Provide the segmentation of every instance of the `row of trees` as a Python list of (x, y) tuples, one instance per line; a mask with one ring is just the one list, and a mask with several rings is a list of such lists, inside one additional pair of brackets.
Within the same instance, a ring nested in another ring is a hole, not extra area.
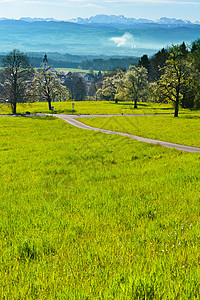
[[(117, 101), (120, 100), (130, 100), (134, 101), (134, 107), (137, 108), (137, 102), (140, 101), (171, 102), (174, 104), (175, 109), (174, 116), (178, 117), (179, 106), (185, 107), (200, 107), (200, 40), (192, 43), (192, 50), (188, 51), (184, 43), (181, 45), (174, 45), (170, 48), (166, 50), (164, 49), (156, 54), (150, 61), (147, 55), (144, 55), (139, 62), (139, 67), (130, 66), (128, 71), (117, 70), (114, 74), (110, 74), (104, 79), (102, 88), (98, 90), (98, 94), (103, 98)], [(158, 61), (158, 56), (161, 66), (155, 64), (156, 58)]]
[(31, 65), (29, 58), (23, 53), (18, 50), (14, 50), (1, 60), (3, 61), (4, 69), (0, 74), (0, 101), (11, 105), (12, 113), (16, 114), (17, 103), (44, 101), (48, 102), (49, 110), (51, 110), (51, 105), (52, 101), (62, 101), (70, 99), (77, 101), (81, 101), (85, 100), (87, 94), (90, 96), (94, 96), (98, 88), (98, 80), (103, 78), (101, 72), (97, 75), (94, 74), (93, 68), (90, 69), (91, 74), (94, 78), (94, 82), (87, 87), (84, 79), (79, 73), (70, 73), (62, 83), (55, 73), (51, 71), (51, 67), (46, 67), (35, 70)]
[(12, 113), (16, 114), (17, 103), (21, 103), (39, 101), (47, 101), (49, 106), (49, 110), (51, 110), (51, 102), (56, 99), (61, 100), (68, 99), (69, 93), (67, 88), (61, 84), (60, 80), (56, 76), (55, 74), (50, 71), (50, 68), (44, 69), (42, 68), (37, 70), (37, 71), (33, 69), (30, 63), (29, 58), (18, 50), (12, 50), (3, 60), (4, 69), (0, 75), (0, 97), (2, 101), (11, 105)]
[(128, 71), (126, 72), (120, 69), (118, 71), (117, 69), (115, 74), (110, 76), (110, 74), (104, 79), (102, 88), (98, 89), (97, 93), (101, 98), (105, 98), (108, 100), (115, 100), (116, 104), (120, 100), (125, 100), (134, 101), (134, 108), (137, 108), (137, 102), (142, 99), (143, 101), (146, 99), (148, 84), (147, 77), (148, 77), (146, 68), (140, 67), (130, 66)]
[(4, 69), (1, 73), (0, 78), (0, 100), (10, 104), (15, 115), (17, 103), (40, 101), (47, 101), (51, 111), (51, 101), (62, 101), (70, 98), (74, 100), (84, 100), (86, 95), (95, 95), (103, 99), (119, 101), (124, 100), (134, 101), (134, 108), (137, 108), (138, 101), (173, 102), (175, 109), (174, 117), (177, 117), (180, 104), (184, 108), (200, 107), (200, 40), (196, 40), (192, 45), (190, 51), (187, 48), (184, 43), (181, 45), (174, 45), (168, 49), (163, 49), (157, 53), (150, 59), (145, 55), (140, 59), (138, 67), (131, 65), (128, 70), (124, 69), (116, 69), (102, 76), (96, 76), (97, 80), (90, 84), (87, 91), (84, 80), (79, 74), (72, 74), (67, 78), (63, 85), (49, 67), (36, 70), (33, 69), (27, 56), (18, 50), (13, 50), (3, 59)]

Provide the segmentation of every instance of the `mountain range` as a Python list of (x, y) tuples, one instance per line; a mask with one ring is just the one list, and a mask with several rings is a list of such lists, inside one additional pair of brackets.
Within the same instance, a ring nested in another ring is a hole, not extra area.
[(184, 41), (187, 45), (195, 40), (200, 38), (200, 22), (194, 22), (174, 19), (164, 18), (155, 21), (142, 19), (127, 18), (123, 16), (112, 16), (100, 15), (85, 19), (79, 18), (68, 21), (60, 21), (49, 18), (45, 19), (39, 18), (22, 18), (18, 20), (0, 18), (0, 53), (6, 53), (15, 48), (27, 53), (28, 52), (52, 53), (55, 52), (63, 54), (68, 53), (74, 55), (91, 55), (96, 57), (107, 56), (120, 57), (135, 56), (139, 57), (145, 54), (151, 55), (164, 47), (169, 46), (173, 43), (178, 45)]
[[(132, 18), (128, 18), (122, 15), (107, 15), (99, 14), (101, 15), (92, 16), (88, 18), (80, 18), (82, 17), (75, 18), (65, 21), (66, 22), (71, 22), (79, 24), (115, 24), (132, 25), (143, 24), (166, 25), (175, 26), (200, 25), (200, 20), (193, 21), (180, 19), (163, 17), (160, 18), (155, 20), (139, 18), (140, 19)], [(22, 21), (31, 22), (54, 21), (61, 22), (61, 20), (59, 20), (52, 18), (42, 18), (34, 17), (36, 18), (26, 17), (22, 17), (18, 20)], [(5, 18), (0, 18), (0, 22), (2, 20), (9, 20), (11, 19)]]
[(200, 21), (197, 20), (193, 22), (186, 20), (171, 18), (162, 17), (162, 18), (156, 20), (152, 20), (139, 18), (140, 19), (132, 18), (128, 18), (122, 15), (116, 16), (118, 15), (97, 15), (89, 18), (80, 18), (80, 17), (73, 19), (69, 20), (72, 22), (80, 24), (116, 24), (131, 25), (131, 26), (139, 24), (149, 24), (160, 25), (181, 26), (193, 25), (197, 24), (200, 25)]

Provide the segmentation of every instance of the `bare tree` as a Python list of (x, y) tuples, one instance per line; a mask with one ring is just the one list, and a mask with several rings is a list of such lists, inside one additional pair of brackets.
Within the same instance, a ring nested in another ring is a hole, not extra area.
[(1, 73), (0, 80), (0, 96), (4, 103), (10, 104), (13, 114), (16, 114), (17, 103), (22, 103), (30, 101), (27, 93), (30, 88), (33, 75), (33, 68), (32, 68), (28, 57), (23, 53), (15, 49), (9, 53), (3, 60), (4, 69)]

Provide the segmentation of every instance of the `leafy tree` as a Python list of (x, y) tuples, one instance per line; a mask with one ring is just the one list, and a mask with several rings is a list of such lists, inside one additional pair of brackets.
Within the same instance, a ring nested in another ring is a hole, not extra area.
[(194, 60), (194, 65), (196, 69), (198, 69), (199, 72), (200, 70), (200, 39), (197, 40), (192, 43), (191, 51), (191, 55)]
[(55, 101), (60, 101), (68, 99), (68, 90), (62, 85), (60, 80), (57, 77), (50, 69), (48, 66), (46, 70), (43, 69), (39, 69), (35, 74), (33, 82), (33, 90), (32, 88), (33, 93), (32, 96), (37, 98), (39, 100), (46, 101), (48, 102), (49, 110), (51, 110), (51, 102), (57, 100)]
[(151, 82), (159, 79), (160, 77), (163, 73), (163, 68), (169, 56), (169, 51), (163, 48), (163, 49), (159, 51), (154, 55), (152, 57), (150, 60), (150, 66), (149, 79)]
[(70, 99), (74, 99), (74, 91), (75, 83), (78, 77), (77, 73), (73, 73), (68, 76), (67, 77), (65, 80), (64, 84), (67, 88), (69, 91), (69, 95)]
[(186, 58), (189, 52), (185, 44), (185, 42), (183, 42), (179, 47), (180, 52), (181, 51), (183, 59), (184, 58)]
[[(180, 50), (180, 48), (177, 44), (176, 46), (172, 46), (169, 58), (166, 63), (163, 69), (164, 73), (161, 77), (159, 81), (157, 82), (157, 86), (156, 93), (161, 100), (173, 102), (175, 107), (175, 111), (174, 116), (178, 118), (178, 114), (179, 106), (183, 103), (184, 97), (184, 92), (189, 91), (191, 96), (191, 92), (195, 87), (195, 75), (196, 73), (192, 65), (192, 63), (184, 59), (184, 55)], [(186, 97), (186, 92), (185, 95)]]
[(150, 59), (149, 61), (148, 55), (144, 54), (146, 55), (143, 55), (139, 61), (138, 66), (141, 67), (145, 67), (147, 70), (149, 76), (151, 66), (150, 63)]
[(97, 91), (97, 95), (100, 95), (101, 98), (105, 98), (108, 100), (114, 101), (114, 99), (117, 104), (118, 100), (116, 97), (117, 92), (118, 94), (118, 89), (122, 79), (124, 75), (124, 73), (122, 70), (118, 69), (117, 71), (115, 70), (111, 72), (109, 72), (105, 78), (104, 77), (102, 88)]
[(89, 86), (88, 91), (88, 96), (95, 96), (97, 91), (97, 88), (95, 83), (91, 83)]
[(75, 83), (74, 88), (74, 97), (75, 101), (84, 101), (87, 94), (86, 85), (85, 81), (84, 80), (80, 75)]
[(26, 102), (30, 100), (28, 96), (29, 94), (28, 92), (30, 88), (33, 75), (33, 69), (30, 64), (29, 58), (23, 53), (15, 49), (9, 53), (3, 60), (4, 69), (1, 73), (0, 80), (0, 94), (1, 98), (5, 103), (9, 103), (11, 107), (13, 114), (16, 114), (17, 103), (22, 103)]
[(85, 100), (85, 99), (87, 92), (86, 88), (86, 84), (83, 78), (77, 73), (72, 73), (71, 75), (66, 78), (64, 85), (68, 88), (70, 95), (70, 99), (73, 99), (79, 101)]
[(148, 80), (147, 69), (143, 67), (140, 67), (130, 66), (128, 71), (125, 74), (122, 80), (119, 85), (118, 92), (117, 96), (123, 99), (128, 99), (132, 101), (134, 101), (134, 108), (137, 108), (137, 103), (139, 100), (143, 100), (147, 93), (148, 87)]

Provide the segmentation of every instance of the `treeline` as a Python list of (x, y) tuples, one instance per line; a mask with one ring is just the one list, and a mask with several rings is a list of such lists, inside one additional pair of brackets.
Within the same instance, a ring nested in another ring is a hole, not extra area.
[[(170, 57), (171, 47), (167, 47), (169, 48), (164, 48), (149, 58), (146, 54), (141, 57), (139, 61), (138, 66), (142, 66), (146, 68), (148, 72), (148, 78), (149, 82), (152, 82), (159, 79), (164, 72), (163, 66), (164, 67), (166, 62), (169, 58)], [(182, 54), (182, 58), (192, 61), (192, 63), (196, 69), (197, 68), (200, 72), (200, 39), (195, 41), (189, 46), (185, 46), (187, 45), (183, 42), (180, 46), (179, 44), (179, 50)]]
[(18, 103), (34, 102), (39, 101), (44, 101), (48, 102), (49, 110), (52, 110), (51, 103), (53, 101), (62, 101), (68, 99), (69, 95), (68, 90), (51, 70), (52, 69), (44, 64), (43, 68), (36, 70), (31, 66), (30, 59), (23, 53), (15, 49), (8, 54), (8, 55), (4, 57), (2, 61), (3, 65), (3, 69), (0, 73), (0, 99), (1, 103), (5, 103), (10, 105), (13, 114), (16, 114), (17, 108)]
[(134, 57), (130, 57), (126, 58), (111, 58), (104, 60), (106, 59), (96, 59), (83, 61), (80, 65), (82, 69), (88, 69), (92, 66), (94, 70), (104, 71), (111, 70), (117, 68), (123, 68), (128, 69), (130, 65), (137, 65), (139, 60), (138, 58)]
[[(109, 59), (102, 58), (86, 59), (88, 58), (83, 56), (81, 61), (81, 56), (79, 57), (74, 56), (76, 57), (73, 58), (77, 61), (72, 61), (72, 58), (69, 59), (68, 55), (64, 56), (65, 55), (56, 55), (50, 54), (52, 55), (48, 55), (48, 64), (54, 68), (67, 68), (84, 69), (88, 70), (89, 68), (93, 67), (94, 70), (105, 71), (112, 70), (112, 69), (120, 67), (128, 69), (130, 64), (131, 65), (137, 65), (139, 60), (140, 59), (136, 57), (118, 58), (107, 58)], [(36, 68), (37, 68), (41, 67), (43, 58), (43, 56), (39, 54), (38, 55), (38, 56), (30, 54), (27, 54), (30, 60), (31, 65)], [(2, 62), (6, 55), (0, 55), (0, 66), (3, 67), (3, 63)]]
[(143, 55), (139, 61), (138, 66), (130, 65), (129, 70), (127, 71), (120, 68), (107, 73), (103, 81), (102, 88), (97, 91), (98, 95), (103, 99), (119, 101), (120, 100), (127, 100), (134, 101), (134, 107), (137, 108), (137, 101), (151, 101), (167, 103), (172, 102), (175, 108), (174, 116), (178, 117), (179, 106), (186, 108), (200, 108), (200, 39), (193, 42), (191, 46), (187, 47), (184, 42), (180, 45), (173, 45), (167, 49), (163, 49), (150, 58), (147, 55)]

